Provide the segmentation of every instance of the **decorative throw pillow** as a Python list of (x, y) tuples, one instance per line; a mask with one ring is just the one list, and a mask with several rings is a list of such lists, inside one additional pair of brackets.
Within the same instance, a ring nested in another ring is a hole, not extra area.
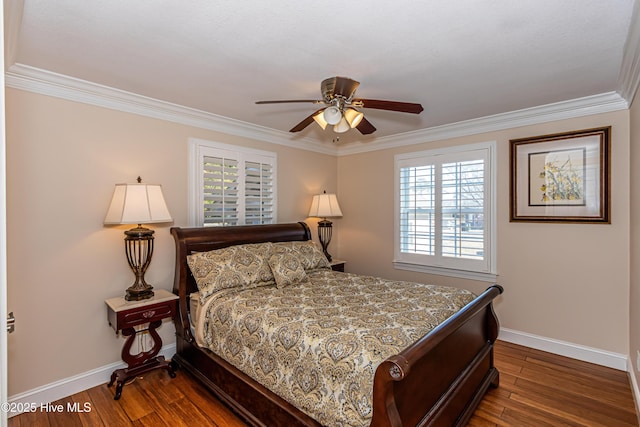
[(275, 253), (284, 252), (293, 253), (300, 261), (305, 271), (320, 269), (330, 269), (331, 265), (322, 251), (321, 247), (313, 241), (307, 241), (279, 242), (273, 244)]
[(188, 256), (187, 261), (200, 292), (200, 302), (203, 303), (213, 293), (223, 289), (232, 288), (250, 288), (274, 284), (275, 280), (268, 261), (272, 253), (273, 243), (258, 243), (232, 246), (207, 252), (195, 253)]
[(303, 266), (296, 254), (289, 252), (275, 252), (269, 259), (269, 264), (273, 273), (277, 287), (281, 288), (302, 283), (308, 281), (307, 276)]

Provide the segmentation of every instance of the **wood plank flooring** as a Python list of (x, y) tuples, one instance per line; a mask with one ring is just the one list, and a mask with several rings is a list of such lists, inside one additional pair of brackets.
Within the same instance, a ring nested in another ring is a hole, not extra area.
[[(508, 343), (497, 341), (494, 361), (500, 372), (500, 388), (490, 390), (479, 406), (469, 423), (469, 427), (502, 426), (526, 427), (531, 426), (601, 426), (612, 427), (639, 426), (627, 373), (555, 355)], [(113, 401), (114, 387), (98, 386), (56, 402), (66, 408), (76, 402), (81, 409), (86, 404), (90, 404), (90, 411), (81, 413), (66, 410), (61, 413), (44, 412), (26, 413), (9, 419), (9, 427), (36, 426), (195, 426), (246, 427), (241, 421), (196, 381), (183, 371), (178, 371), (176, 379), (170, 379), (165, 371), (155, 371), (124, 387), (120, 401)]]
[(600, 426), (609, 427), (638, 426), (638, 419), (627, 372), (620, 371), (504, 342), (498, 341), (495, 350), (495, 364), (500, 373), (500, 387), (489, 391), (477, 409), (468, 426), (555, 426)]

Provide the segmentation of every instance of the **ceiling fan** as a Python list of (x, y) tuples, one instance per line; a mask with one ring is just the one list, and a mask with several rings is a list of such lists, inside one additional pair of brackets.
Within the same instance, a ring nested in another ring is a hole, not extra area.
[(314, 112), (292, 128), (289, 132), (300, 132), (315, 120), (324, 130), (328, 125), (332, 125), (335, 132), (342, 133), (352, 128), (356, 128), (364, 135), (374, 133), (376, 129), (357, 108), (369, 108), (417, 114), (423, 111), (422, 104), (382, 100), (354, 98), (355, 92), (360, 83), (352, 79), (344, 77), (331, 77), (322, 81), (321, 86), (322, 100), (306, 100), (302, 99), (290, 100), (257, 101), (256, 104), (303, 103), (325, 104), (325, 106)]

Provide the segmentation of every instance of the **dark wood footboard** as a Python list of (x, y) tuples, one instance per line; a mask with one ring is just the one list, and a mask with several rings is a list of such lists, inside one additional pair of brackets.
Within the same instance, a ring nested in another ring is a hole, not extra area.
[(427, 335), (399, 354), (391, 357), (381, 364), (376, 371), (374, 385), (374, 408), (372, 426), (450, 426), (465, 425), (489, 386), (498, 386), (499, 374), (493, 363), (493, 346), (498, 334), (498, 321), (490, 302), (504, 290), (500, 286), (494, 285), (452, 317), (438, 326)]
[[(499, 375), (493, 364), (493, 344), (497, 338), (499, 325), (491, 303), (504, 289), (494, 284), (460, 311), (402, 352), (387, 359), (376, 369), (373, 394), (373, 417), (371, 426), (405, 427), (410, 426), (462, 426), (466, 423), (489, 387), (498, 385)], [(186, 256), (193, 252), (211, 250), (237, 244), (277, 241), (301, 241), (311, 239), (309, 228), (303, 223), (274, 225), (184, 229), (175, 227), (171, 229), (176, 245), (176, 265), (174, 291), (180, 298), (178, 315), (175, 319), (177, 340), (177, 352), (172, 361), (199, 379), (220, 399), (252, 426), (319, 426), (320, 424), (210, 351), (197, 346), (191, 333), (189, 319), (189, 294), (198, 290), (186, 262)]]

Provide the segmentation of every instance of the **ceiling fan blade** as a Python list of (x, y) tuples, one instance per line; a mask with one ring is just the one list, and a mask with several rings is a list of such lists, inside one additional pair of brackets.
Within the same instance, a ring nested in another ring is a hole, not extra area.
[(335, 77), (335, 84), (333, 92), (334, 94), (341, 95), (345, 98), (351, 98), (354, 94), (360, 83), (352, 79), (344, 77)]
[(309, 125), (314, 122), (314, 118), (313, 117), (320, 112), (324, 110), (324, 108), (323, 108), (314, 112), (310, 115), (304, 119), (290, 130), (289, 132), (297, 132), (301, 131), (307, 127)]
[(289, 103), (322, 103), (325, 101), (317, 100), (270, 100), (266, 101), (256, 101), (255, 104), (270, 104)]
[(418, 114), (423, 111), (422, 105), (417, 103), (412, 103), (392, 101), (383, 100), (363, 99), (354, 99), (351, 103), (362, 103), (361, 108), (368, 108), (385, 110), (401, 112), (408, 113)]
[(361, 134), (366, 135), (370, 134), (376, 131), (376, 129), (367, 119), (363, 117), (361, 121), (356, 127)]

